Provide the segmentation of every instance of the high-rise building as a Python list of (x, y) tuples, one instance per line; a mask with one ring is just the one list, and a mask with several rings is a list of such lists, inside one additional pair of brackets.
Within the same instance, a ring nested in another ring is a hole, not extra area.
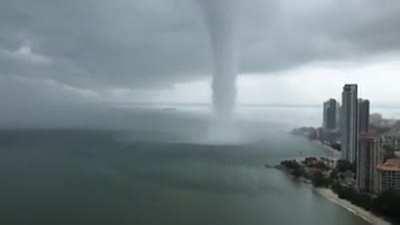
[(378, 146), (374, 137), (368, 132), (369, 128), (369, 100), (358, 99), (358, 114), (357, 118), (358, 122), (359, 142), (357, 149), (356, 155), (357, 177), (357, 188), (361, 191), (373, 192), (374, 173), (376, 165), (373, 161), (375, 152), (378, 150)]
[(341, 116), (341, 120), (342, 148), (341, 146), (342, 152), (342, 157), (343, 159), (353, 163), (355, 162), (358, 146), (359, 133), (358, 116), (358, 88), (356, 84), (347, 84), (343, 87), (342, 98)]
[(400, 159), (388, 159), (385, 163), (379, 164), (377, 167), (381, 177), (381, 181), (380, 192), (383, 192), (389, 190), (393, 190), (400, 191)]
[(384, 155), (383, 142), (381, 138), (377, 139), (375, 143), (377, 148), (376, 149), (373, 153), (372, 155), (371, 162), (372, 167), (370, 167), (370, 175), (373, 179), (373, 181), (370, 185), (370, 189), (372, 193), (376, 193), (377, 194), (381, 192), (382, 186), (382, 176), (378, 169), (378, 166), (384, 162)]
[(328, 101), (324, 102), (323, 107), (323, 128), (326, 129), (330, 130), (334, 130), (338, 128), (339, 114), (339, 110), (340, 106), (335, 99), (329, 99)]
[(369, 100), (359, 99), (358, 102), (358, 111), (359, 133), (367, 133), (369, 129), (369, 120), (370, 108), (370, 104)]
[(377, 165), (383, 163), (383, 151), (382, 151), (380, 139), (374, 135), (366, 133), (362, 133), (360, 136), (360, 140), (359, 149), (357, 160), (356, 178), (356, 182), (358, 190), (373, 193), (378, 193), (380, 189), (380, 184), (381, 182), (380, 175), (377, 170)]

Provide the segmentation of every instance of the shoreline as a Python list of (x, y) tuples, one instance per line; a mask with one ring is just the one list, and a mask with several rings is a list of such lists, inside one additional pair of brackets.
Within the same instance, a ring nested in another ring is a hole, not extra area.
[(319, 140), (310, 140), (311, 143), (326, 150), (331, 154), (333, 155), (328, 156), (334, 159), (339, 159), (341, 156), (341, 151), (338, 150), (324, 143)]
[(311, 139), (306, 136), (300, 134), (296, 134), (290, 133), (294, 136), (302, 137), (306, 139), (313, 145), (317, 146), (321, 148), (329, 153), (329, 157), (330, 157), (333, 159), (338, 159), (340, 158), (342, 154), (340, 150), (336, 149), (331, 146), (327, 144), (322, 142), (321, 140), (317, 138), (318, 139)]
[[(328, 188), (315, 188), (313, 187), (316, 192), (321, 196), (335, 204), (349, 211), (353, 214), (361, 218), (371, 224), (376, 225), (394, 225), (388, 221), (384, 218), (377, 215), (372, 212), (358, 206), (345, 199), (339, 198), (337, 194), (332, 190)], [(339, 159), (341, 155), (340, 151), (324, 143), (319, 140), (311, 140), (312, 143), (328, 151), (332, 155), (331, 157), (335, 159)]]
[(373, 225), (396, 225), (384, 218), (377, 215), (372, 212), (365, 209), (356, 205), (345, 199), (339, 198), (335, 192), (329, 188), (317, 188), (312, 185), (310, 180), (304, 178), (296, 179), (284, 169), (274, 167), (287, 175), (292, 179), (298, 182), (303, 183), (310, 187), (312, 191), (329, 201), (339, 206), (348, 211), (354, 215), (359, 217), (365, 221)]
[(331, 189), (327, 188), (313, 188), (317, 194), (318, 193), (321, 196), (335, 204), (347, 210), (353, 214), (361, 218), (371, 224), (376, 225), (392, 225), (392, 223), (377, 215), (354, 204), (344, 199), (339, 198), (336, 193), (334, 193)]
[[(339, 196), (331, 189), (327, 187), (314, 187), (309, 180), (303, 178), (297, 181), (307, 184), (311, 184), (312, 191), (331, 202), (339, 206), (348, 211), (354, 215), (373, 225), (396, 225), (392, 222), (387, 218), (380, 216), (353, 203), (346, 199), (339, 198)], [(328, 157), (334, 160), (337, 160), (341, 158), (341, 151), (338, 150), (324, 143), (318, 139), (309, 140), (311, 144), (320, 148), (328, 153)], [(288, 175), (292, 178), (295, 178), (289, 173), (284, 169), (279, 168), (275, 167)]]
[(297, 182), (305, 184), (315, 193), (324, 198), (332, 203), (337, 205), (348, 211), (354, 215), (357, 216), (370, 224), (375, 225), (396, 225), (391, 222), (384, 217), (380, 216), (353, 203), (346, 199), (341, 198), (331, 189), (327, 187), (315, 187), (312, 183), (312, 181), (306, 178), (302, 177), (295, 178), (289, 171), (289, 170), (284, 167), (280, 166), (272, 167), (284, 173), (291, 179)]

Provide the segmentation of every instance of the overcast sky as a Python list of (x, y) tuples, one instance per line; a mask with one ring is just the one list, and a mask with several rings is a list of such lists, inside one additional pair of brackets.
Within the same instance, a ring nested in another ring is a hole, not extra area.
[[(38, 111), (57, 105), (67, 107), (89, 102), (100, 102), (107, 104), (126, 102), (210, 102), (210, 74), (212, 70), (212, 53), (205, 21), (198, 4), (192, 0), (0, 0), (0, 109), (12, 119), (16, 111)], [(400, 106), (400, 7), (400, 0), (308, 0), (304, 1), (282, 0), (241, 0), (238, 16), (238, 47), (240, 55), (239, 65), (240, 75), (238, 82), (240, 103), (317, 104), (330, 97), (339, 98), (342, 86), (347, 82), (359, 82), (360, 96), (371, 99), (375, 104)], [(236, 4), (234, 0), (222, 0), (229, 4)]]

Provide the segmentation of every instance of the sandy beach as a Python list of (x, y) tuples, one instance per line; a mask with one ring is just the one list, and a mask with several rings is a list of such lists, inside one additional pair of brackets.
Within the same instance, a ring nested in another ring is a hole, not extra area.
[(332, 190), (325, 188), (315, 188), (316, 192), (330, 201), (346, 209), (355, 215), (359, 216), (360, 217), (370, 223), (374, 225), (391, 225), (391, 223), (387, 221), (383, 218), (375, 215), (369, 211), (357, 206), (346, 200), (342, 199), (339, 198), (336, 193), (335, 194)]
[[(371, 212), (359, 207), (344, 199), (339, 198), (337, 194), (332, 191), (331, 189), (325, 188), (315, 188), (316, 192), (327, 199), (336, 204), (346, 209), (352, 213), (362, 218), (368, 222), (375, 225), (391, 225), (391, 223), (387, 221), (383, 218), (377, 216)], [(311, 141), (315, 144), (320, 146), (330, 152), (331, 156), (331, 157), (336, 159), (340, 158), (340, 153), (341, 152), (319, 141)]]

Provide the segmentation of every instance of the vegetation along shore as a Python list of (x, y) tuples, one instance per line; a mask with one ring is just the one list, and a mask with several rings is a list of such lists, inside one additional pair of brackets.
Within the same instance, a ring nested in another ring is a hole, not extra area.
[(293, 178), (306, 183), (310, 183), (315, 189), (317, 193), (331, 201), (343, 207), (358, 216), (373, 224), (381, 225), (392, 224), (398, 224), (400, 221), (400, 193), (392, 191), (387, 191), (377, 195), (366, 194), (358, 191), (354, 188), (354, 178), (356, 169), (354, 165), (344, 160), (337, 160), (321, 157), (307, 157), (301, 160), (283, 160), (276, 168), (281, 170), (292, 176)]

